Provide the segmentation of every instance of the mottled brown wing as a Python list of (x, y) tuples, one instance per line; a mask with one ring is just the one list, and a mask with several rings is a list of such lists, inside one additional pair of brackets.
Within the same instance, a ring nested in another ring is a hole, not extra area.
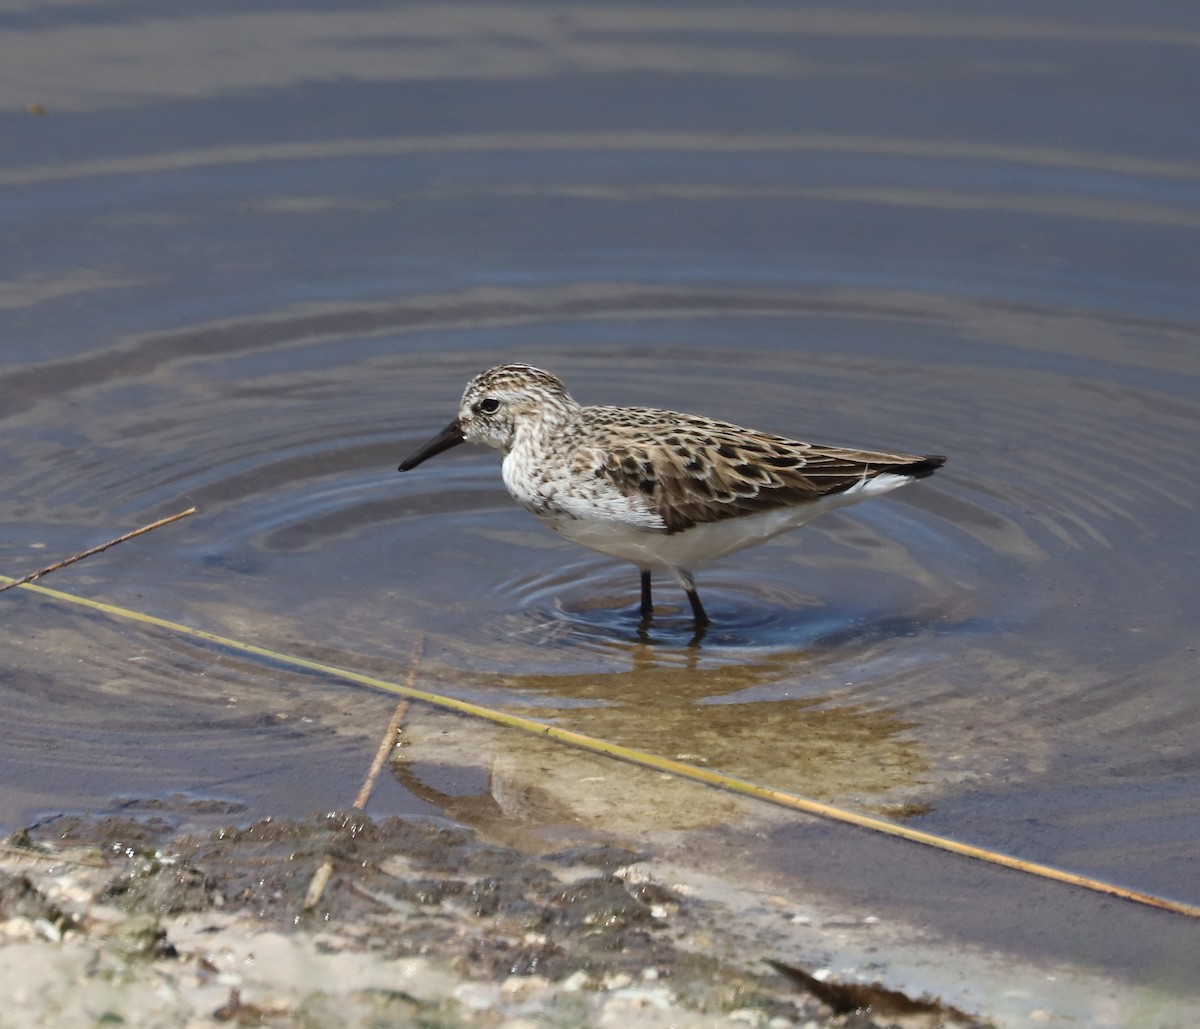
[(944, 458), (880, 453), (807, 444), (692, 417), (685, 426), (676, 421), (670, 431), (643, 435), (630, 434), (629, 442), (606, 450), (598, 473), (609, 479), (623, 494), (640, 497), (661, 515), (668, 532), (680, 531), (696, 524), (716, 521), (780, 507), (805, 504), (843, 491), (884, 471), (921, 477), (932, 473)]

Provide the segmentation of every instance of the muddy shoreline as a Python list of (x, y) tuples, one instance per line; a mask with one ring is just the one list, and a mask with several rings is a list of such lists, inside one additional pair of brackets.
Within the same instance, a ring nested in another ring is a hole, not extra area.
[[(588, 844), (534, 857), (478, 838), (474, 831), (437, 819), (372, 818), (352, 810), (301, 820), (271, 819), (199, 833), (178, 832), (169, 818), (145, 810), (127, 817), (56, 816), (9, 838), (0, 861), (0, 979), (23, 1024), (236, 1025), (431, 1025), (846, 1026), (980, 1026), (987, 1023), (929, 999), (824, 980), (823, 970), (795, 968), (785, 947), (735, 928), (731, 911), (679, 877), (661, 878), (647, 855), (611, 844)], [(333, 863), (328, 885), (311, 911), (303, 907), (313, 876), (325, 861)]]

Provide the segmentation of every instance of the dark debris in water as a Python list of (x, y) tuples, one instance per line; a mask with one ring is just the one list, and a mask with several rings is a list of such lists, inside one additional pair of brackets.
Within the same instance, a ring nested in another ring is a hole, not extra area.
[(933, 1020), (933, 1024), (946, 1029), (982, 1026), (978, 1020), (939, 1000), (924, 998), (912, 998), (905, 994), (877, 984), (850, 983), (819, 979), (800, 968), (767, 958), (767, 963), (781, 974), (823, 1001), (837, 1014), (861, 1017), (868, 1016), (889, 1019), (910, 1019), (923, 1016)]
[(644, 860), (647, 854), (608, 844), (588, 844), (569, 848), (546, 855), (544, 860), (555, 864), (573, 866), (577, 865), (594, 867), (604, 871), (614, 871)]

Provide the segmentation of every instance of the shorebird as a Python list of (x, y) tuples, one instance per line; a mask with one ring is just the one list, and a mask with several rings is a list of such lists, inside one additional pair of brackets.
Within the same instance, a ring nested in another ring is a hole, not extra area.
[(668, 571), (686, 591), (698, 633), (710, 623), (696, 590), (694, 572), (716, 559), (798, 527), (824, 512), (882, 494), (933, 473), (946, 461), (943, 456), (875, 452), (806, 443), (695, 415), (635, 407), (580, 406), (554, 374), (528, 365), (507, 363), (479, 374), (466, 386), (456, 419), (398, 466), (407, 472), (435, 455), (464, 442), (486, 444), (502, 451), (502, 479), (513, 497), (544, 524), (562, 536), (607, 555), (634, 563), (641, 571), (641, 618), (646, 625), (653, 616), (652, 571)]

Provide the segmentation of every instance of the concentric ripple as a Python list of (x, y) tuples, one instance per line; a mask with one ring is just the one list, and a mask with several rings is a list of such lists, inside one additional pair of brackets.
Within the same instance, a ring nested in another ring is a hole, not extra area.
[[(936, 5), (884, 12), (801, 5), (280, 5), (21, 4), (4, 13), (0, 233), (8, 261), (0, 277), (0, 573), (17, 576), (194, 504), (196, 515), (56, 573), (46, 584), (243, 641), (403, 681), (419, 643), (418, 684), (764, 783), (909, 819), (924, 829), (1198, 903), (1200, 708), (1196, 701), (1196, 458), (1200, 443), (1200, 311), (1196, 291), (1200, 189), (1195, 14), (1178, 3), (1129, 13), (1080, 5), (982, 17)], [(395, 698), (17, 589), (0, 595), (0, 826), (13, 829), (45, 812), (120, 808), (123, 797), (213, 796), (255, 816), (343, 808), (355, 795)], [(555, 538), (506, 496), (493, 452), (460, 447), (400, 476), (397, 462), (447, 423), (470, 376), (510, 359), (549, 367), (584, 402), (686, 410), (820, 443), (949, 455), (938, 475), (698, 571), (712, 626), (698, 637), (677, 586), (657, 581), (655, 621), (639, 625), (637, 571)], [(596, 764), (555, 744), (414, 705), (396, 777), (377, 786), (376, 810), (431, 812), (544, 842), (575, 826), (703, 846), (716, 838), (749, 875), (833, 894), (848, 888), (1002, 954), (1015, 936), (1043, 957), (1123, 952), (1112, 978), (1158, 984), (1166, 968), (1197, 981), (1170, 933), (1156, 952), (1068, 903), (1034, 916), (1012, 878), (960, 870), (966, 889), (948, 889), (938, 863), (749, 812), (735, 797)]]
[[(518, 323), (531, 342), (519, 356), (552, 367), (584, 402), (629, 402), (693, 410), (820, 442), (949, 452), (950, 462), (936, 477), (721, 562), (698, 580), (716, 624), (699, 644), (707, 660), (735, 660), (745, 650), (835, 648), (855, 639), (895, 638), (902, 647), (949, 632), (989, 633), (1071, 617), (1071, 599), (1100, 588), (1114, 594), (1144, 560), (1126, 545), (1147, 523), (1186, 522), (1190, 510), (1178, 474), (1192, 443), (1183, 429), (1195, 406), (1166, 346), (1178, 327), (1162, 326), (1161, 364), (1122, 365), (1110, 354), (1065, 360), (1050, 344), (1104, 331), (1111, 338), (1151, 333), (1154, 327), (1071, 315), (1056, 327), (1051, 310), (1011, 311), (1004, 336), (988, 336), (994, 313), (988, 304), (847, 292), (841, 310), (783, 294), (575, 286), (434, 297), (372, 308), (372, 328), (355, 363), (326, 337), (340, 325), (360, 326), (365, 312), (350, 307), (271, 318), (277, 340), (261, 351), (260, 321), (223, 325), (208, 356), (167, 336), (134, 341), (109, 382), (92, 383), (87, 394), (46, 392), (18, 422), (12, 436), (14, 494), (28, 496), (22, 517), (55, 552), (94, 540), (96, 511), (118, 530), (140, 517), (193, 502), (201, 511), (191, 522), (91, 571), (97, 588), (192, 617), (201, 602), (296, 624), (311, 611), (333, 621), (304, 629), (331, 645), (378, 655), (394, 650), (395, 634), (423, 630), (451, 652), (488, 658), (497, 670), (576, 661), (600, 669), (623, 663), (629, 645), (680, 647), (694, 643), (683, 599), (669, 580), (657, 584), (658, 618), (646, 633), (636, 624), (636, 570), (560, 542), (513, 505), (502, 489), (495, 453), (463, 447), (400, 477), (395, 463), (452, 416), (463, 382), (498, 357), (471, 344), (479, 325)], [(614, 352), (610, 346), (549, 347), (567, 319), (582, 338), (621, 316), (627, 336), (653, 330), (663, 337), (730, 335), (764, 341), (739, 350), (735, 371), (722, 347), (697, 345)], [(902, 313), (907, 323), (924, 322), (930, 364), (871, 356), (878, 319)], [(800, 323), (811, 339), (837, 330), (837, 353), (812, 345), (802, 354), (769, 345)], [(377, 344), (391, 333), (437, 334), (442, 352)], [(1019, 319), (1055, 327), (1036, 339), (1013, 332)], [(77, 409), (69, 437), (41, 428), (64, 420), (64, 404)], [(958, 338), (976, 336), (969, 360), (954, 360)], [(1104, 562), (1076, 560), (1084, 552), (1104, 553)]]

